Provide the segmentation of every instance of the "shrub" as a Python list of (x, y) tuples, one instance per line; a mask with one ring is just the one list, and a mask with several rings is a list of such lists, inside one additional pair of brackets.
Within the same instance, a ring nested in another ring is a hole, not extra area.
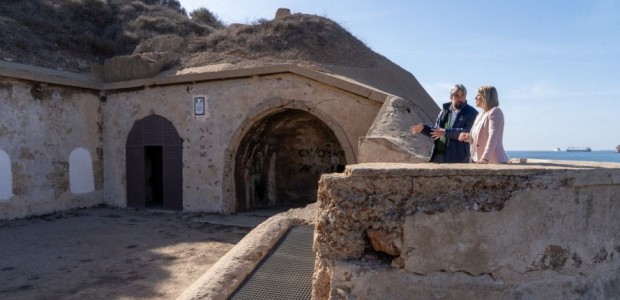
[(140, 0), (143, 2), (148, 5), (159, 5), (167, 7), (183, 14), (184, 15), (186, 15), (186, 12), (184, 8), (182, 8), (180, 2), (176, 0)]
[(190, 15), (191, 19), (196, 22), (213, 27), (214, 28), (223, 28), (224, 26), (217, 16), (207, 9), (205, 8), (199, 8), (190, 13)]
[(164, 33), (174, 33), (176, 24), (168, 19), (160, 17), (140, 16), (134, 22), (137, 29), (155, 32)]

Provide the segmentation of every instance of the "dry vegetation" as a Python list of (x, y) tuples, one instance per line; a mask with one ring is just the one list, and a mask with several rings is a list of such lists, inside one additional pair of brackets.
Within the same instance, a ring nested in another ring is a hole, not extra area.
[(204, 63), (205, 54), (209, 54), (207, 59), (214, 63), (219, 59), (227, 60), (222, 55), (232, 56), (246, 60), (256, 60), (299, 63), (300, 62), (325, 64), (330, 65), (346, 65), (362, 67), (372, 62), (372, 57), (377, 56), (360, 41), (336, 23), (328, 19), (314, 15), (300, 14), (294, 14), (282, 19), (266, 21), (261, 20), (251, 25), (235, 25), (216, 30), (210, 34), (191, 43), (187, 50), (193, 59), (187, 62), (187, 66), (195, 66)]
[(249, 25), (235, 24), (226, 26), (205, 7), (189, 13), (190, 18), (176, 0), (36, 0), (23, 1), (0, 0), (0, 59), (76, 72), (88, 72), (92, 63), (101, 64), (106, 59), (114, 56), (131, 54), (137, 45), (155, 36), (172, 34), (185, 38), (187, 45), (183, 50), (180, 68), (193, 67), (217, 63), (253, 64), (282, 62), (314, 65), (333, 65), (370, 67), (379, 56), (335, 22), (319, 16), (296, 14), (277, 20), (259, 20)]
[[(30, 0), (26, 1), (0, 0), (0, 59), (79, 72), (88, 71), (91, 63), (102, 63), (105, 59), (113, 56), (130, 54), (139, 43), (155, 36), (166, 34), (173, 34), (185, 37), (205, 36), (223, 25), (206, 10), (195, 19), (190, 19), (176, 0)], [(212, 23), (204, 23), (208, 19)], [(205, 12), (210, 15), (205, 17)]]

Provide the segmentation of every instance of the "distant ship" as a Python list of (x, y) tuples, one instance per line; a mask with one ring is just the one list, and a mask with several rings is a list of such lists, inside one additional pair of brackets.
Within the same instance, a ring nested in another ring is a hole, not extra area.
[(573, 147), (571, 146), (566, 149), (567, 152), (591, 152), (591, 148), (589, 147)]
[(620, 146), (619, 144), (616, 148), (616, 150), (619, 154), (620, 152)]
[(554, 151), (558, 152), (562, 150), (561, 149), (560, 147), (554, 147), (553, 150)]

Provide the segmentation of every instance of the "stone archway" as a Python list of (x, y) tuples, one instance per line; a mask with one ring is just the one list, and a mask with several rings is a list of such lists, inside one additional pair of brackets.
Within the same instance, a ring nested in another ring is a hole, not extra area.
[(234, 173), (236, 197), (236, 206), (235, 211), (240, 211), (259, 208), (288, 207), (298, 207), (315, 202), (319, 179), (321, 174), (342, 171), (347, 163), (345, 153), (333, 131), (322, 121), (317, 117), (303, 110), (289, 109), (269, 115), (258, 122), (242, 137), (235, 156), (235, 169)]
[(167, 209), (182, 210), (183, 206), (182, 195), (182, 140), (171, 122), (159, 115), (151, 115), (135, 122), (128, 136), (126, 143), (127, 207), (157, 207)]

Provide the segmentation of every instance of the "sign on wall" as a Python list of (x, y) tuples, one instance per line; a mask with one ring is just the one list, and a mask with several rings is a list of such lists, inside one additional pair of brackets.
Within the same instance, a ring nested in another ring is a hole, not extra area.
[(205, 115), (206, 109), (206, 104), (205, 97), (203, 96), (195, 96), (194, 99), (194, 111), (195, 115)]
[(209, 118), (208, 103), (208, 97), (204, 95), (194, 95), (192, 98), (193, 107), (194, 113), (194, 119), (200, 121), (206, 121), (207, 118)]

